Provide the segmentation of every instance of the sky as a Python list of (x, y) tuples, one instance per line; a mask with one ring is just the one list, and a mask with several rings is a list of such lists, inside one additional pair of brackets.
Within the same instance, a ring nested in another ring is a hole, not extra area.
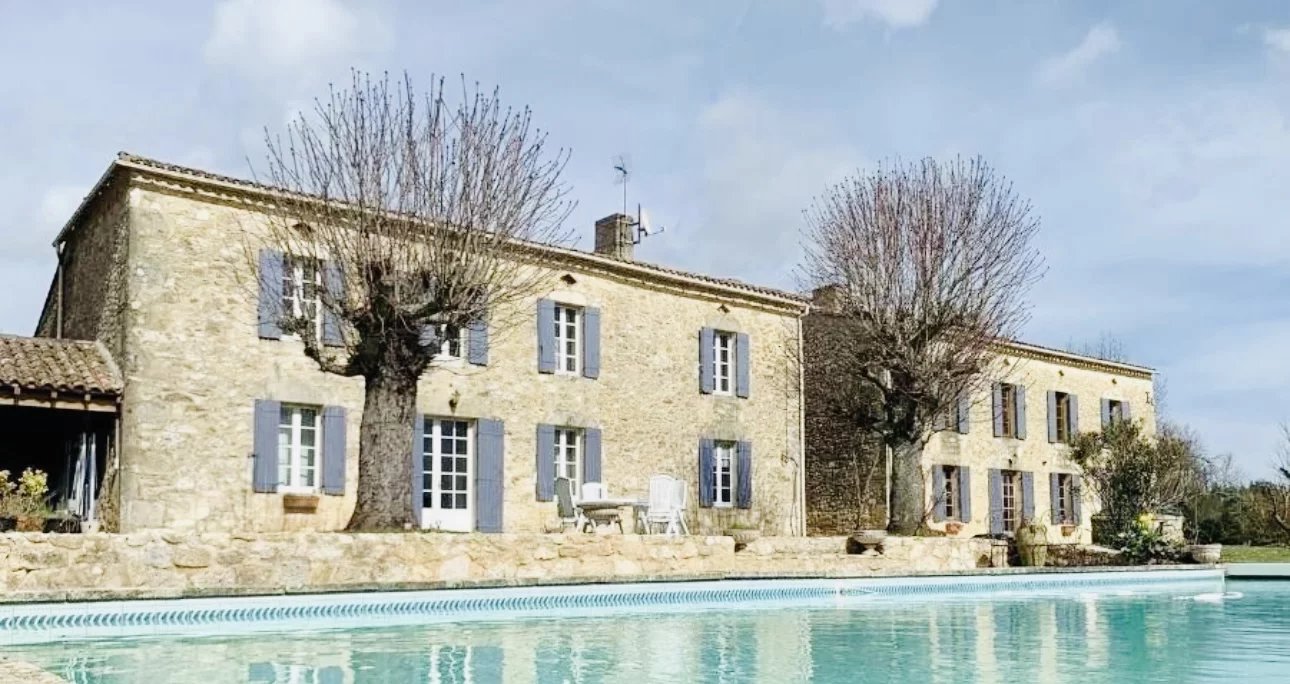
[(31, 334), (54, 270), (52, 239), (119, 150), (240, 177), (263, 165), (263, 128), (278, 129), (353, 68), (407, 73), (424, 85), (436, 74), (498, 88), (504, 103), (529, 107), (552, 145), (572, 151), (565, 177), (579, 203), (568, 225), (590, 249), (594, 220), (622, 208), (612, 166), (620, 154), (630, 161), (629, 203), (642, 203), (666, 230), (637, 248), (640, 260), (794, 289), (803, 209), (830, 184), (887, 160), (982, 155), (1033, 204), (1044, 225), (1038, 240), (1048, 271), (1032, 292), (1026, 340), (1058, 348), (1114, 336), (1132, 361), (1156, 368), (1167, 383), (1166, 414), (1198, 431), (1211, 453), (1230, 452), (1247, 477), (1268, 475), (1282, 421), (1290, 421), (1290, 47), (1290, 2), (1283, 0), (659, 0), (463, 0), (459, 1), (225, 0), (210, 2), (0, 2), (0, 207), (0, 264), (9, 294), (0, 299), (0, 332)]

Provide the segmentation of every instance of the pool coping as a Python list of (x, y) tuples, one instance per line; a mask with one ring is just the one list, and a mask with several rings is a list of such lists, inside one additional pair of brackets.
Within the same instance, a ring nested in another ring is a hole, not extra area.
[(646, 584), (680, 582), (714, 582), (734, 580), (753, 580), (868, 579), (1009, 576), (1122, 572), (1198, 571), (1231, 568), (1222, 564), (1187, 564), (1181, 565), (980, 568), (965, 570), (914, 571), (895, 570), (859, 572), (847, 571), (735, 570), (689, 573), (560, 578), (497, 578), (428, 582), (369, 582), (327, 586), (263, 587), (225, 587), (162, 589), (84, 589), (31, 592), (7, 592), (0, 596), (0, 609), (17, 605), (189, 599), (194, 598), (222, 598), (413, 592), (442, 590)]
[(1278, 580), (1290, 580), (1290, 562), (1261, 562), (1259, 563), (1232, 563), (1226, 565), (1226, 576), (1231, 579)]

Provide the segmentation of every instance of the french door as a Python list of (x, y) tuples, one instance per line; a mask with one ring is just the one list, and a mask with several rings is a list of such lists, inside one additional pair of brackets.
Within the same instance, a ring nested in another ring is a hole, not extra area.
[(468, 421), (445, 419), (434, 419), (427, 417), (424, 423), (423, 450), (422, 512), (421, 521), (423, 528), (467, 532), (474, 530), (474, 452), (473, 425)]

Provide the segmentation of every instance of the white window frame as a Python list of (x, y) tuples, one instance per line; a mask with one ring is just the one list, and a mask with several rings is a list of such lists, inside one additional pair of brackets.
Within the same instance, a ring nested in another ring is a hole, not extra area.
[[(314, 339), (321, 339), (323, 323), (323, 308), (321, 297), (323, 286), (323, 270), (321, 262), (315, 259), (285, 255), (283, 267), (284, 280), (283, 285), (283, 314), (289, 318), (304, 318), (312, 321)], [(306, 277), (312, 271), (313, 297), (306, 296), (305, 287)]]
[(942, 465), (937, 467), (941, 469), (943, 484), (943, 490), (937, 495), (944, 498), (945, 520), (967, 522), (962, 520), (961, 507), (961, 497), (959, 475), (959, 466), (953, 465)]
[[(464, 358), (466, 347), (466, 338), (465, 329), (454, 326), (447, 323), (435, 323), (435, 335), (439, 345), (432, 358), (436, 361), (452, 361)], [(455, 330), (456, 335), (449, 334)], [(454, 344), (456, 349), (454, 354)]]
[(1057, 499), (1059, 507), (1057, 514), (1058, 519), (1063, 525), (1075, 524), (1074, 505), (1074, 476), (1069, 473), (1057, 473), (1058, 486)]
[(733, 395), (735, 390), (736, 356), (736, 334), (732, 332), (716, 330), (713, 334), (713, 393), (720, 395)]
[(571, 493), (575, 499), (579, 497), (584, 467), (584, 450), (583, 446), (584, 432), (581, 428), (567, 427), (555, 427), (553, 440), (554, 450), (553, 458), (555, 470), (555, 477), (565, 477), (571, 480)]
[[(736, 442), (726, 441), (715, 441), (713, 447), (713, 508), (733, 508), (735, 503), (737, 485), (736, 476), (737, 446)], [(722, 475), (727, 476), (723, 487)]]
[(1000, 498), (1004, 531), (1008, 533), (1015, 533), (1021, 526), (1025, 509), (1024, 500), (1024, 489), (1022, 472), (1014, 470), (1003, 470), (1001, 474), (1002, 482), (1002, 489)]
[(1064, 392), (1055, 392), (1054, 403), (1056, 412), (1055, 421), (1057, 443), (1068, 444), (1072, 441), (1073, 435), (1071, 431), (1072, 418), (1071, 405), (1071, 394)]
[[(425, 416), (423, 424), (424, 428), (422, 448), (422, 469), (423, 475), (421, 503), (423, 509), (445, 511), (466, 511), (473, 514), (475, 493), (473, 485), (475, 474), (475, 426), (473, 421), (463, 419)], [(466, 468), (464, 473), (454, 470), (449, 477), (466, 477), (465, 489), (458, 489), (455, 480), (450, 495), (454, 497), (453, 508), (443, 508), (441, 498), (444, 494), (441, 479), (444, 475), (441, 462), (444, 457), (465, 458)], [(444, 426), (449, 423), (453, 424), (454, 434), (449, 438), (464, 444), (465, 454), (447, 454), (443, 452)], [(465, 507), (457, 507), (455, 496), (466, 496)], [(465, 426), (465, 435), (455, 433), (458, 426)], [(427, 490), (424, 480), (428, 475), (431, 480), (431, 487)], [(425, 498), (428, 493), (431, 497), (431, 506), (425, 506)], [(426, 469), (426, 460), (430, 460), (430, 467)]]
[(582, 359), (581, 353), (583, 312), (580, 307), (557, 303), (554, 307), (554, 329), (556, 373), (567, 375), (580, 375)]
[[(281, 404), (278, 423), (278, 491), (284, 493), (314, 493), (320, 490), (322, 459), (322, 408), (318, 406), (293, 404)], [(305, 458), (306, 449), (312, 449), (312, 463), (306, 475)], [(303, 436), (310, 431), (314, 437), (312, 446), (305, 446)], [(305, 411), (313, 411), (313, 424), (308, 426), (304, 416)]]
[(1000, 410), (1002, 418), (1002, 438), (1017, 438), (1018, 430), (1018, 386), (1011, 383), (1000, 383)]

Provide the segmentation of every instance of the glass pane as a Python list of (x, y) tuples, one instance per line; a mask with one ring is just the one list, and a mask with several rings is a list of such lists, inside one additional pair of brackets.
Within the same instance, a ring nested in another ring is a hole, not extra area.
[(423, 492), (421, 500), (421, 504), (423, 508), (433, 508), (433, 497), (432, 493), (427, 490)]
[(430, 491), (433, 487), (433, 475), (428, 472), (423, 474), (422, 487), (423, 491)]
[(440, 508), (445, 509), (451, 509), (452, 507), (453, 495), (451, 494), (445, 493), (440, 495)]
[(467, 508), (467, 498), (466, 494), (457, 494), (456, 497), (456, 509), (463, 510)]
[(452, 479), (453, 479), (451, 475), (440, 475), (440, 490), (450, 490), (452, 486)]
[(457, 475), (456, 478), (456, 491), (462, 492), (466, 491), (467, 487), (467, 477), (464, 475)]
[(453, 458), (448, 456), (440, 457), (440, 472), (451, 472), (453, 463)]

